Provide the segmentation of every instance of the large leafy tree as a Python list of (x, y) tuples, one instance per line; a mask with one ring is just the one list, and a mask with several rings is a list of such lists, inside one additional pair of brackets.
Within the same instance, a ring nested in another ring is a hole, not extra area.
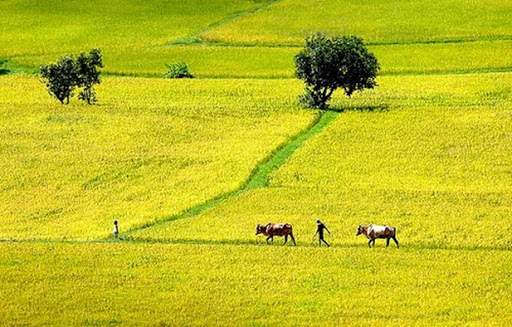
[(365, 46), (361, 38), (354, 36), (345, 36), (329, 38), (323, 34), (318, 33), (310, 36), (306, 39), (306, 46), (295, 56), (296, 76), (306, 84), (304, 94), (300, 96), (300, 101), (308, 107), (326, 109), (334, 91), (339, 88), (343, 89), (345, 94), (349, 97), (356, 91), (361, 91), (366, 88), (373, 88), (377, 85), (375, 79), (380, 66), (375, 57)]

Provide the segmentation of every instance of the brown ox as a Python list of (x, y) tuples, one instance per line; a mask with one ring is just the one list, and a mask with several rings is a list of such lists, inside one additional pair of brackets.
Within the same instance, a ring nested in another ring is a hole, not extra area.
[(292, 225), (287, 223), (283, 224), (282, 223), (278, 224), (267, 223), (267, 224), (263, 226), (258, 223), (256, 230), (255, 235), (262, 234), (268, 237), (267, 238), (266, 241), (268, 245), (269, 239), (273, 244), (273, 236), (284, 236), (285, 238), (284, 244), (286, 244), (289, 236), (290, 236), (295, 246), (296, 242), (292, 232)]
[(372, 241), (375, 247), (375, 239), (386, 239), (386, 247), (389, 246), (390, 239), (393, 239), (397, 246), (398, 249), (399, 244), (396, 238), (396, 228), (389, 226), (381, 226), (371, 224), (367, 226), (358, 226), (356, 236), (361, 235), (359, 234), (364, 234), (369, 240), (368, 244), (371, 249)]

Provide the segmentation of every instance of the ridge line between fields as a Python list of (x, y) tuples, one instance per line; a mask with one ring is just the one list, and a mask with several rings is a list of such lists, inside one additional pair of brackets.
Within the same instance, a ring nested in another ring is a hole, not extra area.
[[(287, 43), (273, 42), (254, 42), (220, 41), (206, 41), (200, 38), (199, 35), (222, 25), (240, 17), (244, 17), (246, 15), (240, 15), (228, 21), (210, 28), (205, 27), (200, 33), (194, 34), (172, 41), (168, 42), (163, 45), (158, 45), (154, 47), (169, 46), (195, 46), (199, 45), (217, 47), (252, 47), (275, 48), (300, 48), (305, 46), (305, 42), (291, 42)], [(512, 41), (512, 35), (502, 35), (500, 36), (464, 37), (456, 37), (441, 39), (423, 39), (401, 40), (379, 41), (373, 41), (363, 42), (368, 46), (381, 46), (404, 45), (431, 44), (442, 44), (465, 43), (481, 42), (508, 41)], [(250, 13), (255, 13), (265, 9), (278, 2), (278, 0), (263, 8)]]
[[(512, 72), (512, 66), (507, 67), (472, 68), (466, 69), (447, 69), (443, 70), (421, 71), (408, 70), (398, 71), (388, 71), (380, 72), (378, 76), (415, 76), (438, 75), (454, 75), (477, 74), (502, 73), (508, 73)], [(292, 79), (294, 78), (293, 74), (288, 75), (282, 74), (277, 74), (275, 75), (262, 76), (254, 75), (235, 75), (199, 76), (199, 79), (250, 79), (273, 80)], [(111, 77), (151, 78), (162, 78), (162, 74), (156, 73), (133, 73), (109, 71), (107, 70), (102, 70), (102, 76)], [(38, 74), (34, 67), (19, 65), (18, 64), (12, 65), (12, 64), (7, 67), (12, 70), (8, 75), (24, 74), (33, 75)]]
[[(510, 67), (482, 68), (464, 69), (449, 69), (443, 70), (421, 71), (408, 70), (400, 71), (396, 71), (380, 72), (378, 76), (408, 76), (453, 75), (481, 74), (500, 73), (507, 73), (512, 72), (512, 66)], [(214, 80), (227, 79), (249, 79), (272, 80), (295, 79), (294, 74), (288, 75), (255, 76), (235, 75), (201, 76), (197, 79), (210, 79)], [(116, 77), (150, 78), (161, 78), (162, 74), (152, 73), (127, 73), (103, 71), (103, 76)]]
[[(162, 239), (158, 240), (146, 239), (135, 239), (128, 241), (124, 241), (109, 239), (71, 240), (61, 239), (0, 239), (0, 245), (5, 243), (12, 244), (80, 244), (143, 244), (152, 245), (156, 244), (163, 245), (202, 245), (207, 246), (211, 245), (234, 246), (274, 246), (283, 247), (282, 242), (276, 241), (276, 245), (269, 245), (263, 240), (256, 240), (252, 241), (244, 240), (216, 240), (194, 239)], [(498, 251), (511, 252), (512, 248), (508, 247), (492, 246), (440, 246), (424, 244), (405, 246), (402, 244), (400, 250), (404, 249), (416, 251), (421, 250), (474, 251)], [(337, 249), (358, 248), (367, 249), (366, 242), (360, 244), (348, 243), (331, 245), (331, 248)], [(296, 248), (314, 248), (319, 247), (314, 243), (300, 243), (296, 246), (289, 243), (285, 247)], [(382, 244), (376, 248), (386, 249)]]
[[(177, 41), (170, 41), (164, 44), (156, 45), (151, 45), (132, 47), (127, 47), (125, 50), (166, 47), (167, 46), (200, 46), (223, 47), (235, 47), (243, 48), (250, 47), (273, 48), (301, 48), (305, 46), (305, 43), (293, 43), (263, 42), (259, 43), (253, 42), (228, 42), (204, 41), (200, 39), (196, 39), (191, 43), (172, 43)], [(477, 42), (489, 42), (512, 41), (512, 35), (502, 35), (504, 36), (472, 37), (451, 38), (441, 39), (427, 39), (405, 40), (400, 41), (396, 40), (386, 41), (372, 41), (364, 42), (366, 46), (380, 46), (403, 45), (428, 44), (472, 43)], [(18, 58), (35, 57), (44, 56), (39, 52), (32, 53), (14, 54), (1, 56), (0, 59), (5, 59), (10, 60)], [(60, 51), (53, 51), (50, 53), (45, 54), (58, 56), (64, 54)], [(179, 40), (189, 39), (194, 33), (178, 39)], [(265, 8), (261, 8), (260, 11), (266, 9), (280, 0), (276, 0)]]
[(120, 239), (132, 239), (132, 234), (146, 229), (166, 224), (181, 219), (194, 217), (206, 210), (211, 208), (229, 199), (237, 197), (246, 192), (254, 189), (267, 187), (269, 183), (270, 174), (284, 164), (288, 158), (292, 156), (297, 149), (301, 147), (304, 142), (320, 132), (339, 115), (339, 112), (331, 111), (324, 111), (319, 113), (315, 120), (308, 127), (286, 141), (275, 149), (254, 168), (249, 176), (241, 186), (234, 190), (217, 196), (211, 199), (190, 208), (181, 213), (173, 215), (138, 226), (132, 228), (120, 235)]

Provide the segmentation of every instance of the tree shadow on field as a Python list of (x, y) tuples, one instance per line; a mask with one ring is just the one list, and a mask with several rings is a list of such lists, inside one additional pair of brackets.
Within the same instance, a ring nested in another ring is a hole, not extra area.
[(4, 59), (0, 59), (0, 76), (2, 75), (6, 75), (10, 73), (10, 71), (6, 66), (7, 62), (8, 61)]
[(387, 112), (390, 110), (388, 104), (381, 104), (377, 105), (343, 105), (333, 106), (327, 109), (325, 110), (327, 111), (342, 112), (374, 112), (378, 113)]

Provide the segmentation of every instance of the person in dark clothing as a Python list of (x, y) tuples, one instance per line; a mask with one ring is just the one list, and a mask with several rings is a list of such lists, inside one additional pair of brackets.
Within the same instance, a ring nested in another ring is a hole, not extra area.
[(115, 222), (114, 220), (113, 236), (114, 238), (118, 238), (119, 231), (117, 219)]
[(330, 232), (326, 226), (319, 220), (318, 219), (316, 220), (317, 226), (317, 230), (315, 234), (315, 237), (318, 233), (319, 237), (319, 245), (320, 247), (323, 241), (329, 248), (331, 246), (325, 241), (324, 236), (324, 228), (330, 235)]

